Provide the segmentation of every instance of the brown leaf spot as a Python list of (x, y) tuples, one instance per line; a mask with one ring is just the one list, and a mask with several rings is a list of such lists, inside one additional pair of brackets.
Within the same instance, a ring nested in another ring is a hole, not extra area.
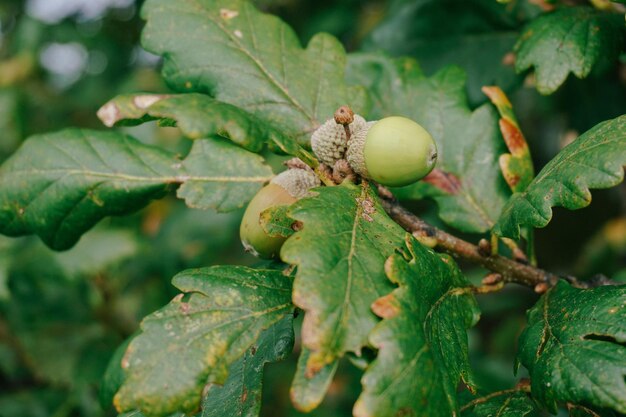
[(462, 185), (461, 182), (454, 174), (445, 172), (436, 168), (422, 180), (449, 194), (457, 194), (460, 190)]
[(235, 10), (230, 10), (225, 8), (221, 8), (223, 9), (220, 9), (220, 17), (225, 20), (229, 20), (234, 18), (238, 16), (239, 14), (239, 12)]
[(248, 391), (245, 387), (241, 396), (241, 402), (244, 403), (245, 403), (246, 400), (248, 395)]
[(372, 215), (377, 212), (373, 200), (369, 196), (365, 197), (366, 198), (357, 197), (357, 202), (360, 206), (362, 210), (362, 214), (361, 215), (365, 220), (369, 222), (373, 222), (373, 218)]
[(308, 380), (312, 378), (321, 371), (324, 366), (321, 364), (316, 362), (312, 363), (310, 359), (307, 363), (307, 366), (305, 372), (305, 376)]
[(384, 319), (389, 319), (395, 317), (399, 312), (399, 308), (396, 303), (393, 294), (389, 294), (378, 299), (373, 303), (371, 307), (373, 312), (378, 316)]
[(506, 119), (502, 118), (499, 122), (500, 127), (503, 137), (508, 148), (514, 156), (524, 155), (527, 151), (527, 146), (526, 141), (522, 133), (517, 126), (516, 126), (510, 121)]
[(505, 179), (507, 183), (512, 188), (517, 187), (515, 186), (519, 183), (520, 179), (519, 175), (514, 175), (509, 173), (505, 173)]

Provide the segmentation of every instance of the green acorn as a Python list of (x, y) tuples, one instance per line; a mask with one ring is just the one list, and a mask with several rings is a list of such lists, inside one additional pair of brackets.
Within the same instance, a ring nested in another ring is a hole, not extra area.
[(376, 122), (369, 122), (360, 129), (354, 132), (350, 140), (346, 154), (346, 159), (354, 171), (365, 178), (369, 178), (383, 185), (390, 186), (404, 186), (415, 182), (429, 174), (435, 166), (437, 158), (437, 150), (435, 142), (430, 134), (419, 124), (405, 117), (394, 116), (382, 119)]
[(289, 169), (274, 177), (270, 183), (259, 191), (250, 202), (243, 216), (240, 228), (240, 238), (245, 249), (256, 256), (267, 259), (275, 257), (279, 252), (286, 238), (269, 236), (263, 228), (260, 222), (260, 216), (262, 212), (269, 208), (284, 205), (290, 205), (299, 199), (307, 195), (310, 189), (320, 185), (320, 180), (311, 169)]
[[(333, 167), (336, 161), (344, 158), (346, 151), (348, 145), (345, 130), (343, 125), (339, 124), (333, 119), (328, 119), (325, 123), (318, 128), (313, 134), (311, 138), (311, 146), (313, 151), (321, 163), (325, 164), (330, 167)], [(352, 134), (356, 131), (363, 128), (366, 124), (365, 119), (358, 115), (354, 115), (354, 121), (348, 125)]]

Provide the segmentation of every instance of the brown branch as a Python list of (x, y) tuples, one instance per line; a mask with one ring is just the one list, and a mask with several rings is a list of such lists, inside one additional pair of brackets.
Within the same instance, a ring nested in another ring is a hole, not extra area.
[[(538, 292), (543, 292), (558, 282), (559, 276), (530, 265), (518, 262), (500, 255), (489, 254), (482, 251), (475, 245), (430, 225), (403, 207), (395, 200), (382, 197), (383, 206), (392, 219), (419, 239), (424, 238), (434, 242), (435, 247), (455, 257), (469, 261), (499, 274), (504, 282), (518, 283), (533, 288)], [(577, 280), (572, 277), (565, 277), (573, 286), (580, 288), (589, 288), (588, 284)]]

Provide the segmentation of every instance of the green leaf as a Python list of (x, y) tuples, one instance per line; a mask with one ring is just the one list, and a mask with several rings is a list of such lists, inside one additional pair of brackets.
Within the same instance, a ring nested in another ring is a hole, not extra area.
[(543, 94), (551, 94), (563, 84), (570, 72), (580, 78), (585, 78), (594, 69), (604, 70), (614, 64), (622, 48), (624, 36), (622, 15), (603, 12), (589, 7), (563, 7), (551, 13), (547, 13), (532, 21), (523, 32), (515, 48), (517, 54), (516, 61), (516, 70), (520, 72), (534, 66), (538, 91)]
[(547, 292), (528, 313), (528, 325), (520, 337), (518, 359), (529, 371), (533, 397), (554, 412), (558, 403), (570, 402), (595, 407), (613, 409), (620, 413), (626, 413), (626, 384), (624, 378), (626, 371), (626, 286), (607, 286), (583, 290), (574, 288), (562, 281)]
[(358, 54), (349, 56), (349, 75), (353, 80), (366, 86), (374, 98), (371, 118), (379, 118), (391, 115), (402, 115), (415, 120), (431, 133), (438, 146), (438, 159), (435, 171), (423, 180), (409, 186), (394, 190), (398, 198), (411, 199), (432, 198), (439, 204), (439, 216), (448, 224), (462, 231), (479, 233), (488, 231), (497, 220), (510, 192), (499, 171), (498, 158), (506, 149), (497, 128), (497, 116), (488, 103), (473, 112), (467, 106), (465, 91), (465, 74), (461, 69), (454, 67), (446, 68), (429, 78), (424, 76), (413, 59), (392, 60), (383, 56)]
[(607, 188), (617, 185), (623, 180), (624, 174), (623, 167), (626, 163), (626, 115), (600, 123), (568, 145), (553, 159), (545, 166), (524, 192), (515, 194), (507, 203), (494, 229), (495, 234), (518, 239), (520, 226), (545, 227), (552, 218), (552, 207), (559, 206), (573, 210), (585, 207), (591, 203), (590, 189)]
[(488, 394), (474, 398), (462, 407), (461, 407), (461, 417), (538, 417), (541, 415), (538, 409), (527, 393), (516, 389), (512, 389)]
[(40, 236), (44, 242), (54, 249), (66, 249), (75, 244), (81, 235), (105, 216), (126, 214), (147, 205), (150, 200), (164, 196), (170, 185), (176, 183), (180, 171), (175, 168), (173, 155), (154, 147), (144, 145), (131, 137), (113, 132), (101, 132), (73, 129), (60, 132), (34, 136), (27, 140), (15, 154), (0, 167), (0, 232), (6, 235), (15, 236), (34, 233)]
[(472, 385), (470, 371), (466, 330), (478, 321), (479, 312), (470, 284), (450, 257), (438, 254), (423, 246), (412, 237), (407, 235), (406, 252), (393, 254), (384, 265), (389, 280), (400, 287), (376, 301), (371, 308), (384, 320), (375, 327), (370, 336), (371, 344), (378, 349), (378, 356), (366, 371), (362, 379), (363, 391), (354, 407), (354, 417), (394, 417), (400, 415), (443, 417), (458, 415), (456, 391), (460, 377), (467, 384)]
[(396, 57), (409, 56), (416, 58), (426, 73), (431, 74), (448, 65), (458, 65), (468, 73), (468, 95), (472, 105), (484, 103), (485, 99), (481, 92), (481, 87), (487, 85), (498, 85), (507, 92), (520, 84), (521, 78), (515, 71), (512, 62), (504, 57), (512, 51), (517, 37), (518, 17), (527, 18), (529, 13), (520, 10), (519, 3), (509, 7), (499, 4), (494, 0), (392, 0), (384, 19), (370, 34), (364, 42), (364, 51), (382, 50)]
[(290, 391), (290, 395), (292, 403), (296, 409), (302, 412), (309, 412), (317, 408), (324, 398), (330, 386), (338, 367), (339, 362), (338, 360), (326, 365), (314, 375), (310, 375), (307, 371), (307, 365), (311, 351), (304, 346), (298, 360), (297, 367), (291, 387)]
[(260, 152), (266, 143), (271, 144), (273, 148), (292, 155), (301, 157), (305, 160), (312, 158), (294, 140), (275, 129), (272, 125), (237, 107), (214, 99), (202, 94), (189, 94), (167, 95), (148, 94), (132, 95), (120, 95), (110, 101), (99, 110), (98, 115), (105, 125), (110, 127), (118, 125), (134, 125), (154, 119), (165, 121), (173, 120), (186, 137), (193, 139), (209, 138), (218, 135), (226, 138), (252, 152)]
[(306, 311), (302, 331), (303, 344), (312, 351), (308, 360), (307, 369), (311, 376), (349, 351), (360, 353), (361, 347), (367, 344), (367, 336), (378, 320), (370, 309), (371, 303), (392, 290), (391, 284), (385, 277), (383, 268), (384, 260), (398, 247), (402, 245), (404, 231), (388, 217), (373, 190), (368, 185), (356, 186), (346, 182), (342, 186), (317, 188), (315, 197), (302, 199), (291, 206), (288, 216), (303, 223), (303, 228), (286, 241), (281, 251), (281, 260), (298, 266), (293, 295), (294, 304)]
[(286, 359), (292, 351), (294, 342), (293, 315), (289, 315), (284, 319), (261, 333), (256, 343), (248, 349), (244, 355), (229, 368), (229, 376), (223, 386), (211, 385), (203, 401), (201, 417), (258, 417), (261, 407), (261, 400), (263, 381), (263, 372), (265, 364)]
[(259, 219), (261, 226), (268, 235), (272, 237), (284, 237), (286, 238), (290, 236), (294, 233), (293, 225), (295, 221), (289, 217), (288, 213), (289, 209), (289, 205), (280, 205), (278, 206), (271, 207), (261, 212)]
[(142, 43), (146, 49), (164, 57), (163, 75), (171, 87), (180, 92), (200, 92), (209, 94), (221, 101), (232, 104), (245, 110), (308, 147), (311, 133), (324, 121), (332, 116), (338, 107), (348, 102), (357, 113), (366, 109), (363, 89), (347, 87), (344, 80), (345, 52), (340, 43), (330, 35), (320, 34), (313, 37), (306, 49), (302, 48), (296, 35), (290, 27), (276, 17), (261, 13), (251, 4), (243, 0), (182, 0), (174, 3), (167, 0), (148, 0), (141, 11), (147, 23), (143, 33)]
[(228, 211), (240, 208), (252, 198), (272, 176), (272, 170), (265, 165), (262, 157), (233, 145), (222, 139), (216, 138), (211, 140), (207, 139), (195, 141), (189, 154), (182, 163), (182, 167), (188, 175), (181, 179), (183, 183), (177, 191), (177, 196), (185, 200), (187, 206), (200, 209), (213, 208), (219, 211)]
[(177, 275), (173, 280), (174, 285), (184, 293), (174, 298), (167, 306), (145, 318), (141, 326), (142, 331), (130, 344), (122, 362), (126, 375), (125, 381), (115, 396), (114, 402), (119, 412), (137, 409), (150, 416), (164, 416), (177, 411), (192, 412), (200, 406), (203, 388), (207, 384), (224, 384), (227, 380), (229, 367), (249, 349), (263, 331), (294, 311), (291, 302), (291, 280), (280, 271), (268, 270), (256, 270), (245, 267), (231, 266), (218, 266), (185, 271)]
[(220, 139), (195, 141), (189, 155), (182, 162), (173, 155), (156, 147), (145, 145), (133, 138), (119, 133), (72, 129), (59, 132), (34, 136), (27, 140), (17, 152), (0, 167), (0, 233), (11, 236), (37, 233), (50, 248), (59, 250), (68, 249), (76, 243), (81, 235), (106, 216), (123, 215), (145, 207), (152, 199), (164, 197), (168, 190), (182, 183), (177, 195), (185, 199), (189, 207), (214, 208), (223, 211), (232, 210), (243, 206), (272, 176), (271, 170), (265, 165), (261, 157)]

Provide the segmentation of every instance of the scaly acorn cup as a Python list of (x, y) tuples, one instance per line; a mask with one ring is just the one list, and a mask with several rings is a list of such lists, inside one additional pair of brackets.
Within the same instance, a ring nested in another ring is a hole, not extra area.
[(419, 124), (405, 117), (393, 116), (374, 122), (367, 122), (364, 127), (354, 132), (349, 142), (346, 154), (346, 159), (354, 171), (363, 177), (371, 179), (383, 185), (390, 186), (404, 186), (415, 182), (429, 174), (435, 166), (437, 157), (437, 150), (435, 142), (430, 134)]
[(240, 228), (240, 237), (243, 245), (247, 251), (260, 258), (269, 259), (274, 257), (279, 253), (280, 249), (286, 238), (269, 236), (263, 228), (260, 222), (260, 214), (268, 208), (284, 205), (290, 205), (299, 199), (307, 195), (310, 189), (320, 185), (320, 180), (311, 169), (295, 169), (287, 170), (274, 177), (270, 183), (259, 191), (249, 203), (243, 216)]
[[(311, 146), (313, 151), (321, 163), (325, 164), (330, 167), (333, 167), (336, 161), (344, 158), (346, 151), (348, 145), (345, 130), (343, 125), (339, 124), (333, 119), (329, 119), (312, 134), (311, 141)], [(354, 120), (349, 126), (352, 135), (356, 131), (362, 129), (366, 124), (365, 119), (358, 115), (354, 115)]]

